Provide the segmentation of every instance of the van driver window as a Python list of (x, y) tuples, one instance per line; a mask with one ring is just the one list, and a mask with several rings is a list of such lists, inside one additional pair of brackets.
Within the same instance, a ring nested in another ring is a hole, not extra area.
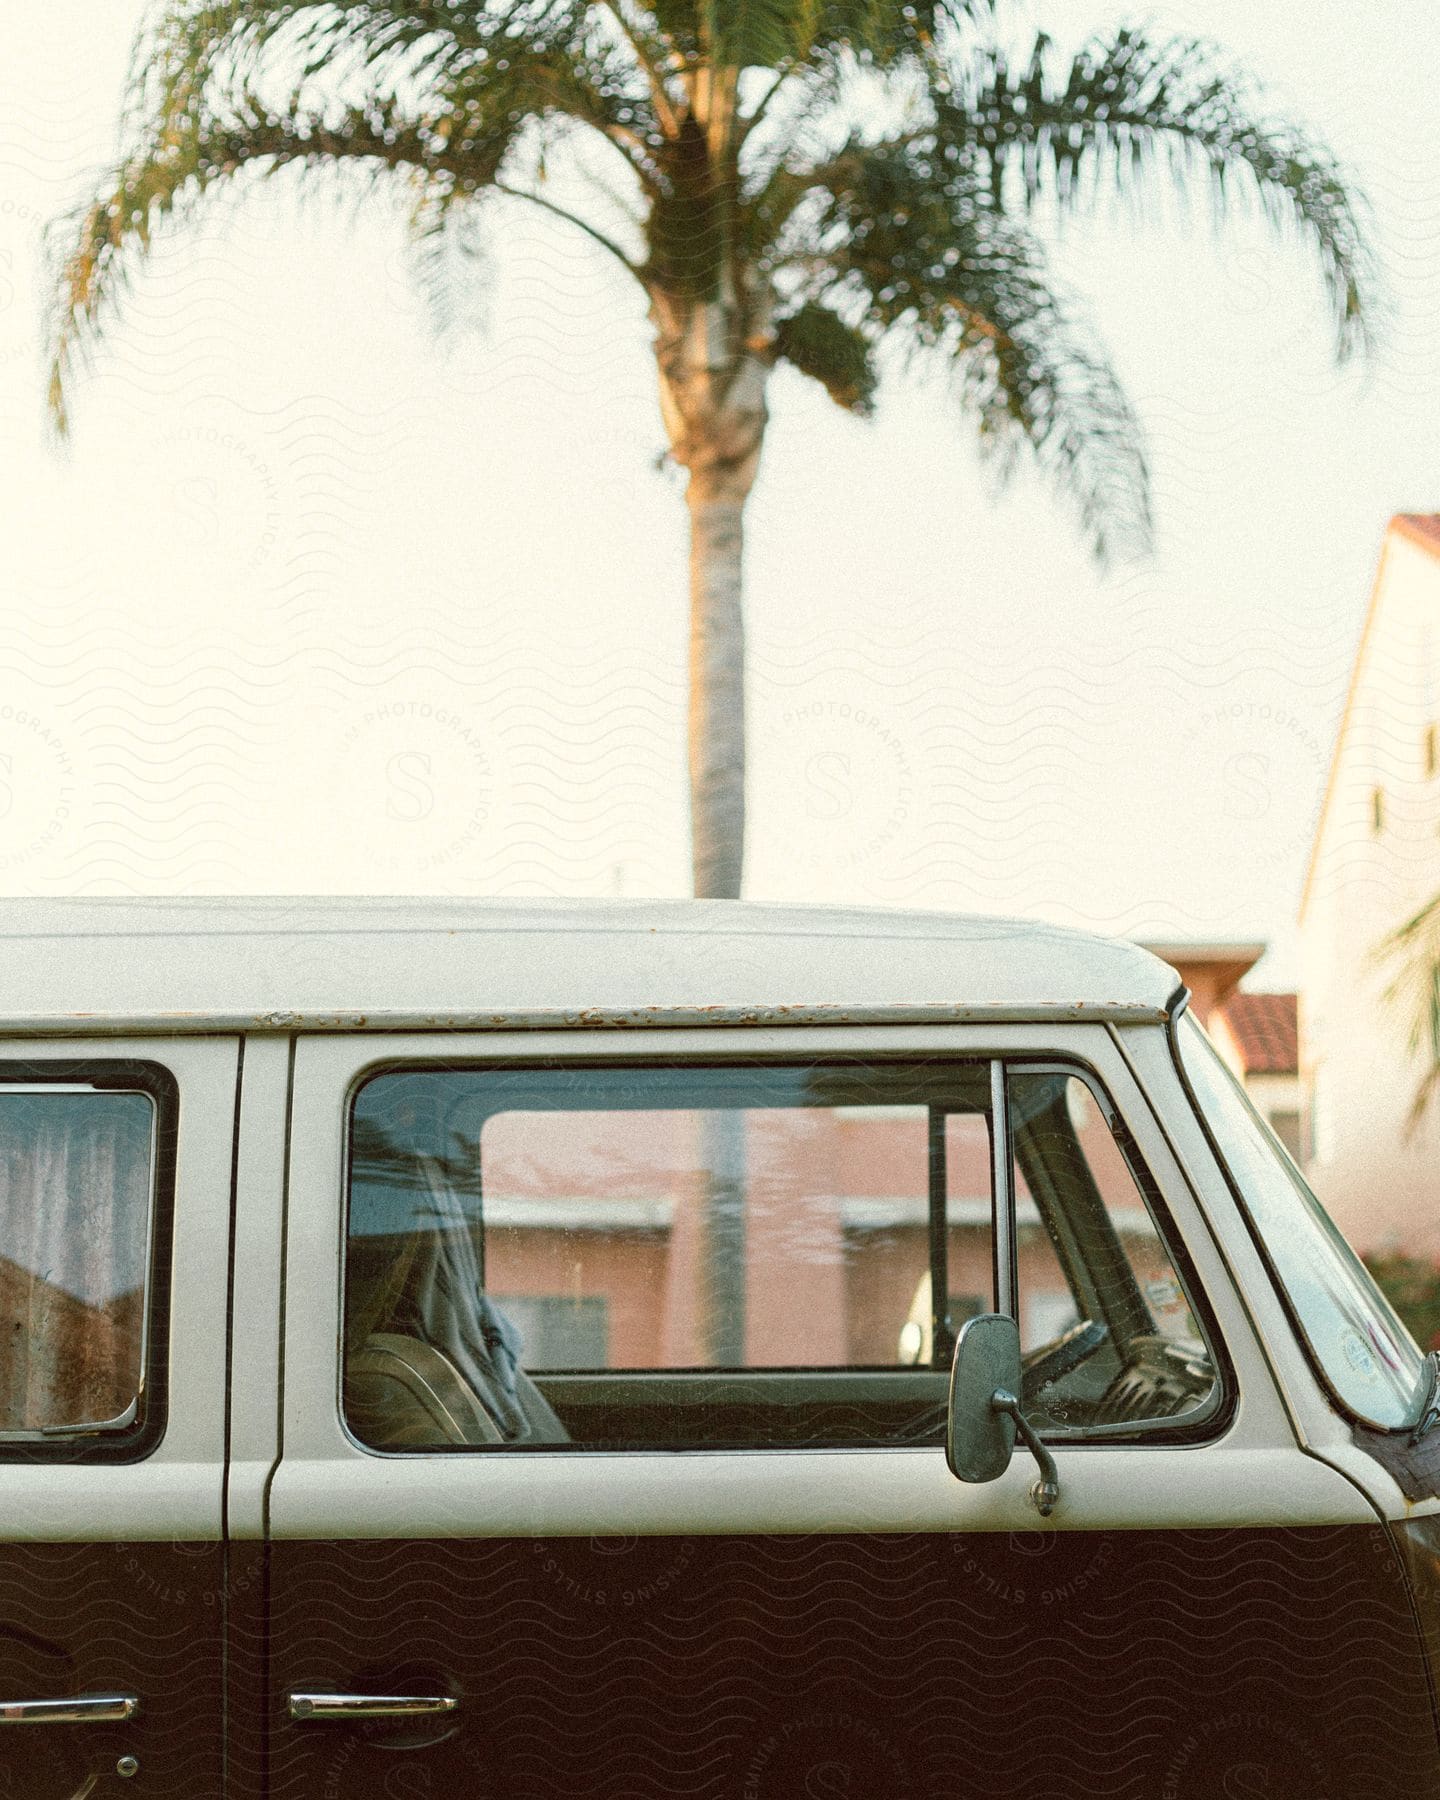
[(1013, 1156), (1018, 1297), (1024, 1376), (1023, 1400), (1032, 1423), (1048, 1434), (1079, 1431), (1092, 1433), (1203, 1420), (1221, 1395), (1209, 1351), (1140, 1186), (1090, 1087), (1071, 1071), (1057, 1070), (1011, 1070), (1006, 1083)]
[(145, 1332), (145, 1286), (153, 1212), (155, 1106), (146, 1093), (68, 1087), (0, 1087), (0, 1440), (13, 1442), (123, 1429), (133, 1421), (141, 1394)]
[[(610, 1449), (937, 1444), (943, 1441), (949, 1365), (964, 1319), (996, 1307), (990, 1063), (833, 1060), (809, 1064), (397, 1071), (374, 1075), (354, 1097), (345, 1304), (345, 1420), (360, 1443), (383, 1450), (566, 1446)], [(1061, 1340), (1081, 1314), (1117, 1308), (1112, 1281), (1057, 1288), (1023, 1293), (1030, 1330)], [(1118, 1313), (1108, 1350), (1092, 1368), (1128, 1366), (1137, 1313)], [(1073, 1181), (1039, 1195), (1048, 1209), (1071, 1202)], [(1052, 1383), (1052, 1424), (1069, 1424)], [(1021, 1220), (1040, 1213), (1026, 1189)]]

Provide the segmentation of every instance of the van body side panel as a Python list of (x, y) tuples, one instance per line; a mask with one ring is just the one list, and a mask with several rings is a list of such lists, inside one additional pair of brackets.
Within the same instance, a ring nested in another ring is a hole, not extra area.
[(226, 1548), (227, 1579), (226, 1682), (227, 1800), (257, 1800), (266, 1793), (265, 1778), (268, 1719), (267, 1651), (268, 1551), (261, 1539), (231, 1539)]
[(1390, 1530), (1408, 1577), (1428, 1667), (1437, 1730), (1440, 1734), (1440, 1513), (1432, 1511), (1392, 1522)]
[[(1440, 1762), (1415, 1611), (1393, 1542), (1372, 1501), (1351, 1479), (1300, 1448), (1252, 1309), (1231, 1273), (1200, 1182), (1150, 1117), (1148, 1096), (1104, 1027), (1036, 1025), (674, 1035), (678, 1057), (865, 1055), (1073, 1057), (1098, 1074), (1153, 1176), (1233, 1366), (1235, 1403), (1207, 1442), (1055, 1443), (1061, 1506), (1043, 1528), (1028, 1495), (1035, 1468), (1023, 1454), (983, 1486), (953, 1481), (940, 1448), (609, 1452), (567, 1446), (369, 1454), (346, 1431), (340, 1412), (347, 1104), (366, 1072), (438, 1055), (417, 1038), (301, 1039), (297, 1047), (287, 1235), (283, 1453), (269, 1494), (269, 1790), (275, 1800), (460, 1795), (480, 1800), (979, 1800), (1241, 1800), (1312, 1800), (1341, 1792), (1388, 1800), (1440, 1793)], [(302, 1691), (453, 1696), (456, 1714), (354, 1725), (290, 1718), (286, 1696)], [(503, 1035), (445, 1042), (444, 1062), (630, 1055), (633, 1033)]]
[[(135, 1789), (158, 1800), (219, 1800), (224, 1783), (224, 1617), (226, 1572), (223, 1533), (227, 1247), (238, 1051), (235, 1039), (190, 1037), (182, 1041), (69, 1038), (62, 1043), (0, 1043), (0, 1063), (30, 1066), (38, 1083), (60, 1080), (105, 1089), (128, 1064), (154, 1066), (173, 1091), (174, 1104), (161, 1108), (159, 1205), (146, 1282), (146, 1434), (122, 1460), (100, 1461), (107, 1449), (92, 1436), (0, 1441), (0, 1795), (12, 1800), (61, 1800), (128, 1789), (116, 1774), (122, 1756), (139, 1762)], [(127, 1695), (140, 1703), (135, 1718), (112, 1723), (18, 1722), (6, 1711), (21, 1702)], [(105, 1204), (114, 1165), (93, 1156), (65, 1181), (36, 1181), (36, 1195), (85, 1195), (92, 1243), (105, 1241)], [(65, 1298), (59, 1281), (50, 1283), (53, 1306), (73, 1308), (77, 1337), (88, 1349), (103, 1348), (99, 1305)], [(31, 1309), (28, 1354), (45, 1341), (45, 1312)], [(47, 1265), (34, 1255), (21, 1274), (33, 1288), (47, 1278)], [(31, 1402), (42, 1427), (53, 1392), (43, 1384)], [(12, 1180), (19, 1139), (9, 1140)]]
[[(116, 1761), (127, 1754), (138, 1760), (146, 1793), (168, 1800), (217, 1800), (222, 1791), (222, 1606), (225, 1555), (219, 1542), (99, 1542), (0, 1544), (0, 1794), (19, 1800), (74, 1800), (95, 1779), (106, 1789), (116, 1784)], [(134, 1720), (110, 1724), (5, 1724), (4, 1709), (10, 1702), (108, 1693), (131, 1693), (142, 1702)]]
[[(1440, 1790), (1424, 1665), (1401, 1572), (1381, 1524), (1262, 1531), (1078, 1532), (390, 1541), (275, 1544), (273, 1800), (424, 1794), (562, 1800), (783, 1800), (832, 1794), (930, 1800), (935, 1796), (1200, 1800), (1251, 1793), (1286, 1800), (1345, 1793), (1400, 1800)], [(374, 1691), (403, 1680), (407, 1691), (437, 1683), (461, 1697), (458, 1727), (440, 1742), (404, 1749), (405, 1732), (297, 1726), (284, 1719), (279, 1696), (309, 1681)]]

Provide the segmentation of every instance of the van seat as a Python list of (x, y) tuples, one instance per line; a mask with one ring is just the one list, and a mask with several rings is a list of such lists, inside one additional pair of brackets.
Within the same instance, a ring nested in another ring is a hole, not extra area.
[(503, 1442), (502, 1433), (444, 1353), (416, 1338), (388, 1332), (371, 1333), (346, 1359), (345, 1408), (349, 1424), (361, 1441), (380, 1448), (411, 1448), (439, 1444), (472, 1445)]

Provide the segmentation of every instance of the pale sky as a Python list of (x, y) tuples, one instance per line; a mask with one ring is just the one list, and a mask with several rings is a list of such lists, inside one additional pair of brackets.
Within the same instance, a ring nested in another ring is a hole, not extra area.
[[(409, 277), (399, 199), (351, 206), (263, 193), (164, 243), (107, 355), (76, 393), (74, 445), (59, 454), (43, 432), (40, 233), (110, 155), (136, 0), (5, 1), (0, 17), (0, 455), (6, 479), (0, 619), (0, 892), (681, 893), (689, 876), (684, 805), (685, 519), (676, 477), (665, 473), (643, 302), (581, 237), (516, 209), (493, 218), (490, 265), (460, 300), (475, 329), (440, 342)], [(1160, 532), (1154, 559), (1098, 577), (1063, 505), (1027, 475), (996, 503), (940, 382), (892, 382), (873, 423), (850, 420), (795, 377), (779, 376), (748, 546), (751, 707), (750, 895), (1013, 911), (1130, 934), (1271, 939), (1264, 980), (1291, 978), (1294, 904), (1381, 533), (1392, 511), (1440, 509), (1440, 23), (1410, 0), (1199, 0), (1148, 16), (1219, 39), (1267, 80), (1276, 99), (1321, 127), (1370, 192), (1394, 315), (1369, 371), (1336, 374), (1307, 261), (1256, 232), (1071, 225), (1055, 257), (1089, 305), (1149, 430)], [(1036, 16), (1064, 44), (1130, 14), (1101, 0), (1041, 0)]]

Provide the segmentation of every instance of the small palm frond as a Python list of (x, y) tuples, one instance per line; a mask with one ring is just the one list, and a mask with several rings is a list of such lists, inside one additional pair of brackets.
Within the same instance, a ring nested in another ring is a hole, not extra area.
[(410, 267), (429, 314), (432, 329), (437, 338), (456, 335), (483, 322), (489, 292), (480, 279), (489, 267), (488, 245), (481, 233), (482, 214), (475, 207), (458, 204), (455, 184), (423, 179), (409, 222), (411, 245)]
[(833, 310), (817, 302), (807, 301), (776, 322), (774, 354), (821, 384), (839, 407), (865, 417), (872, 411), (876, 380), (871, 341), (860, 329), (845, 322)]
[(1099, 560), (1148, 549), (1152, 530), (1149, 477), (1141, 427), (1104, 353), (1087, 336), (1077, 308), (1058, 294), (1041, 247), (1024, 227), (1003, 215), (980, 171), (935, 163), (907, 145), (853, 146), (829, 169), (821, 206), (798, 209), (786, 251), (802, 281), (806, 267), (823, 266), (820, 291), (845, 307), (854, 300), (872, 336), (895, 336), (919, 351), (944, 356), (958, 373), (961, 399), (978, 421), (981, 441), (1003, 479), (1021, 449), (1028, 447), (1053, 481), (1073, 499)]
[(1436, 897), (1383, 939), (1374, 952), (1374, 961), (1395, 971), (1383, 997), (1406, 1020), (1406, 1048), (1421, 1070), (1407, 1120), (1407, 1130), (1414, 1132), (1440, 1090), (1440, 895)]
[(1316, 255), (1328, 293), (1341, 357), (1363, 347), (1369, 334), (1376, 276), (1366, 245), (1362, 201), (1331, 155), (1297, 124), (1263, 115), (1252, 82), (1203, 41), (1177, 37), (1153, 42), (1141, 29), (1126, 26), (1108, 40), (1095, 38), (1067, 63), (1055, 56), (1042, 35), (1027, 60), (1012, 64), (997, 50), (972, 51), (937, 70), (937, 133), (944, 152), (967, 161), (981, 152), (998, 192), (1012, 175), (1026, 205), (1048, 197), (1070, 206), (1089, 205), (1104, 189), (1137, 200), (1163, 180), (1182, 195), (1195, 182), (1203, 183), (1217, 224), (1238, 208), (1255, 208), (1275, 230), (1297, 230)]

